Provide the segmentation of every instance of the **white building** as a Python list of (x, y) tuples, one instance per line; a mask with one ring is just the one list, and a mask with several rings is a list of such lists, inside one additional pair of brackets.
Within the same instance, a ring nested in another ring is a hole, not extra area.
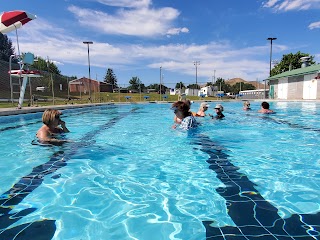
[(198, 93), (198, 96), (208, 97), (209, 96), (214, 96), (214, 91), (212, 86), (204, 86), (206, 87), (202, 87)]
[(318, 65), (307, 66), (297, 69), (290, 71), (285, 72), (268, 78), (270, 85), (269, 97), (272, 99), (297, 100), (301, 99), (310, 100), (320, 99), (320, 88), (319, 84), (320, 76), (320, 64), (316, 64)]

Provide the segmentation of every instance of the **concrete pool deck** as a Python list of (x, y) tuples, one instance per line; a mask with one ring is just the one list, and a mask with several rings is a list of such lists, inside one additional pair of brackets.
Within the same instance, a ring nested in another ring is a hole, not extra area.
[[(79, 108), (91, 107), (107, 105), (122, 104), (143, 104), (154, 103), (158, 104), (169, 103), (173, 103), (173, 101), (155, 101), (149, 102), (143, 101), (145, 102), (109, 102), (99, 103), (77, 104), (56, 105), (33, 107), (24, 107), (21, 109), (16, 108), (18, 107), (6, 108), (0, 108), (0, 116), (4, 116), (15, 115), (31, 113), (43, 112), (44, 110), (48, 108), (52, 108), (60, 110)], [(312, 102), (319, 103), (320, 101), (320, 100), (285, 100), (263, 99), (240, 99), (238, 100), (203, 100), (196, 100), (192, 101), (197, 103), (204, 102), (242, 102), (247, 100), (253, 102), (260, 102), (264, 101), (271, 102)]]

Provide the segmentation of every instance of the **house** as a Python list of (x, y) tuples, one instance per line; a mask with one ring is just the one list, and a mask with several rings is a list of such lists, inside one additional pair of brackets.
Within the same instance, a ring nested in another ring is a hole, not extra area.
[(199, 96), (199, 95), (198, 92), (199, 94), (199, 89), (194, 89), (188, 88), (185, 90), (185, 94), (188, 96)]
[(198, 91), (198, 96), (208, 97), (209, 96), (214, 96), (214, 91), (213, 86), (204, 86), (206, 87), (201, 87), (199, 93)]
[(247, 90), (239, 91), (239, 95), (238, 93), (237, 97), (242, 97), (246, 99), (262, 99), (266, 98), (264, 97), (269, 95), (269, 89), (257, 89), (253, 90)]
[(69, 88), (71, 93), (81, 92), (86, 94), (87, 93), (88, 93), (90, 88), (91, 92), (112, 92), (112, 85), (107, 83), (94, 80), (83, 77), (83, 78), (73, 80), (69, 82)]
[(184, 89), (181, 89), (177, 88), (179, 89), (170, 88), (170, 95), (182, 95), (180, 94), (184, 93)]
[(269, 97), (272, 99), (297, 100), (301, 99), (310, 100), (320, 99), (320, 86), (318, 86), (320, 77), (320, 64), (308, 66), (309, 57), (306, 57), (301, 58), (302, 64), (301, 68), (285, 72), (268, 78), (269, 84)]

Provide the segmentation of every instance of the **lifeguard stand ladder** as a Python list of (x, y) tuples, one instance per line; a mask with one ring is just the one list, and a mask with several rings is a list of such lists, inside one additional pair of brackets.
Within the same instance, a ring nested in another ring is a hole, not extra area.
[[(19, 62), (20, 66), (20, 70), (11, 70), (11, 58), (10, 61), (10, 72), (9, 70), (10, 78), (11, 96), (11, 100), (13, 103), (13, 93), (17, 93), (13, 91), (14, 83), (13, 85), (12, 77), (18, 77), (19, 81), (20, 89), (20, 93), (18, 103), (18, 109), (21, 109), (23, 104), (26, 88), (29, 78), (34, 77), (41, 77), (40, 72), (41, 71), (24, 70), (23, 67), (26, 63), (26, 65), (30, 65), (34, 63), (34, 55), (31, 53), (27, 53), (23, 55), (22, 64), (21, 61)], [(20, 79), (23, 78), (22, 85), (20, 85)]]

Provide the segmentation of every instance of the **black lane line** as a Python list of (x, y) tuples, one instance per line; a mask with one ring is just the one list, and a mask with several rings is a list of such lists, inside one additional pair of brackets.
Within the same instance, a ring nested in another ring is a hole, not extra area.
[(285, 124), (292, 128), (303, 130), (318, 132), (320, 132), (320, 129), (311, 127), (303, 126), (299, 124), (293, 123), (290, 122), (285, 120), (279, 119), (277, 119), (273, 117), (270, 116), (275, 114), (268, 115), (266, 114), (263, 116), (251, 115), (247, 114), (247, 116), (250, 116), (265, 120), (267, 120), (271, 122), (273, 122), (277, 124)]
[[(15, 235), (18, 239), (31, 239), (35, 240), (46, 239), (51, 239), (54, 235), (56, 229), (55, 220), (43, 220), (17, 226), (12, 228), (7, 228), (11, 225), (25, 216), (35, 211), (37, 208), (28, 208), (15, 213), (10, 213), (10, 211), (35, 189), (40, 186), (43, 181), (45, 176), (55, 172), (62, 167), (66, 166), (70, 156), (74, 155), (80, 148), (93, 145), (95, 142), (92, 140), (94, 136), (115, 125), (121, 119), (138, 110), (138, 108), (134, 108), (128, 113), (119, 114), (119, 115), (111, 119), (96, 130), (88, 133), (80, 139), (80, 143), (74, 143), (68, 151), (59, 151), (53, 154), (49, 161), (43, 164), (33, 168), (32, 172), (26, 176), (22, 177), (12, 188), (0, 196), (0, 240), (5, 239), (13, 239)], [(55, 175), (54, 178), (58, 178), (60, 176)], [(25, 236), (34, 236), (31, 238), (25, 237)]]
[(237, 171), (239, 168), (233, 165), (228, 159), (229, 155), (222, 150), (211, 140), (205, 136), (198, 136), (195, 143), (201, 146), (201, 150), (209, 155), (208, 163), (210, 169), (216, 172), (218, 179), (226, 185), (226, 187), (220, 187), (215, 190), (226, 200), (226, 206), (229, 214), (236, 226), (214, 227), (211, 225), (215, 221), (203, 221), (206, 231), (206, 239), (257, 239), (261, 240), (278, 239), (299, 239), (304, 240), (313, 239), (318, 239), (320, 235), (320, 212), (313, 214), (293, 214), (290, 218), (284, 219), (278, 215), (278, 209), (262, 197), (255, 187), (256, 185), (249, 180), (247, 176)]

